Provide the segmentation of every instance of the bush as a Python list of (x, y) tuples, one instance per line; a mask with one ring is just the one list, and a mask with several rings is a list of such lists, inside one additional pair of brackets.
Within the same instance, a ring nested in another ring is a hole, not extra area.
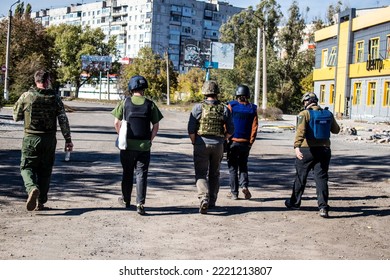
[(283, 120), (282, 114), (283, 116), (283, 112), (281, 109), (274, 107), (269, 107), (265, 109), (259, 108), (258, 109), (258, 115), (261, 115), (264, 119), (271, 120)]

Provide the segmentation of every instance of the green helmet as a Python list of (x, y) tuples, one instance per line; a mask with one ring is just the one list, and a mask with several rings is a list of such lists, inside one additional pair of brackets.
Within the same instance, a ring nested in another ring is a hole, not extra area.
[(205, 81), (202, 87), (202, 91), (203, 95), (218, 95), (219, 93), (219, 87), (216, 81), (211, 80), (209, 81)]

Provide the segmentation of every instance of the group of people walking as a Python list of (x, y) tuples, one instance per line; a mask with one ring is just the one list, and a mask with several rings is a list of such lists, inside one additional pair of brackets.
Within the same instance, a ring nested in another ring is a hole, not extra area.
[[(196, 186), (199, 202), (199, 213), (204, 214), (216, 206), (220, 185), (220, 166), (225, 151), (229, 170), (230, 191), (228, 196), (232, 199), (238, 199), (241, 191), (245, 199), (250, 199), (252, 195), (249, 189), (248, 160), (251, 148), (256, 139), (258, 127), (258, 113), (257, 106), (249, 101), (250, 91), (247, 85), (239, 85), (236, 90), (234, 99), (226, 105), (218, 100), (219, 86), (215, 80), (203, 82), (202, 93), (205, 97), (203, 102), (194, 105), (189, 116), (187, 131), (192, 144)], [(21, 95), (15, 104), (13, 117), (15, 121), (24, 120), (24, 134), (20, 170), (28, 196), (26, 206), (28, 211), (45, 209), (55, 155), (57, 119), (65, 141), (65, 150), (69, 151), (73, 150), (69, 123), (61, 99), (50, 87), (50, 74), (44, 70), (40, 70), (35, 73), (35, 86)], [(136, 212), (141, 215), (146, 214), (145, 207), (148, 171), (151, 157), (151, 147), (159, 129), (159, 123), (163, 116), (156, 104), (144, 96), (144, 92), (148, 87), (148, 82), (143, 76), (135, 75), (129, 80), (128, 87), (131, 96), (118, 103), (111, 113), (114, 117), (114, 127), (118, 134), (123, 123), (127, 126), (127, 144), (125, 149), (120, 150), (120, 159), (123, 170), (121, 187), (122, 195), (118, 200), (125, 208), (130, 208), (131, 197), (135, 172), (136, 190)], [(328, 217), (328, 169), (331, 156), (330, 149), (330, 132), (338, 133), (340, 129), (332, 113), (318, 106), (318, 99), (314, 93), (308, 93), (301, 98), (305, 109), (298, 115), (296, 135), (294, 143), (296, 158), (296, 176), (291, 197), (285, 201), (285, 206), (290, 209), (299, 209), (309, 171), (313, 169), (317, 188), (318, 205), (321, 217)]]

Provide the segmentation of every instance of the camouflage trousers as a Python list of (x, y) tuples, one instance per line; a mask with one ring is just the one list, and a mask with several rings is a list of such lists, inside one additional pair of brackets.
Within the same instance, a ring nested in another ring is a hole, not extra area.
[(49, 189), (52, 171), (55, 158), (55, 150), (57, 141), (55, 135), (34, 135), (30, 134), (24, 136), (22, 145), (21, 162), (20, 167), (21, 173), (27, 193), (30, 193), (33, 188), (38, 188), (40, 192), (38, 202), (43, 204), (47, 202), (47, 194)]

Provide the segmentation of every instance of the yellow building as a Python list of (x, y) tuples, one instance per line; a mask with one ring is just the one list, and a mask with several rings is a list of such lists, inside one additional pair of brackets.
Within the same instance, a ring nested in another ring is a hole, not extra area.
[(322, 107), (327, 107), (337, 115), (354, 119), (368, 120), (373, 119), (380, 121), (390, 121), (390, 6), (386, 7), (361, 10), (350, 9), (340, 13), (337, 24), (319, 30), (315, 33), (316, 49), (315, 69), (313, 75), (315, 91)]

